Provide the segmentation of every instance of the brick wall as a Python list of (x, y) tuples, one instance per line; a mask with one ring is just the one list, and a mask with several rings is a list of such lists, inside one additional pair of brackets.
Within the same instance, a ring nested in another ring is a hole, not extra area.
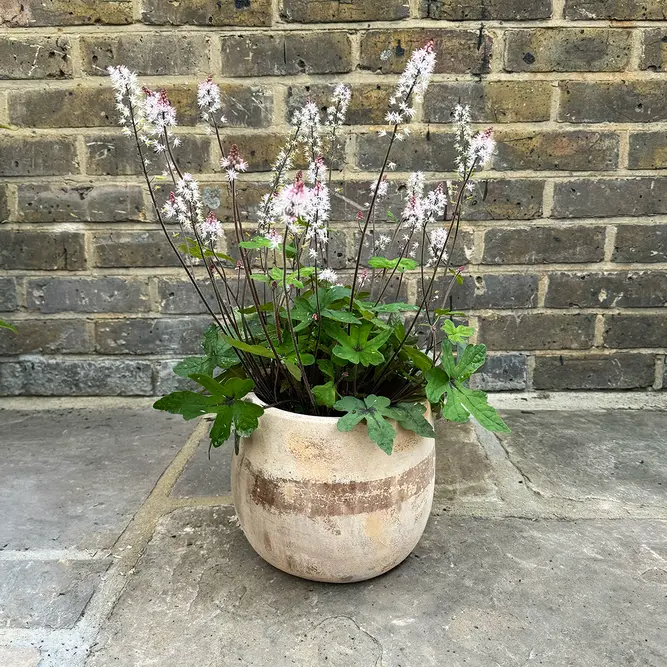
[[(354, 90), (346, 146), (348, 168), (337, 176), (345, 193), (356, 199), (380, 159), (373, 132), (361, 122), (381, 122), (387, 97), (411, 49), (431, 37), (438, 50), (437, 72), (400, 162), (405, 169), (423, 168), (434, 178), (452, 169), (451, 106), (458, 100), (471, 104), (476, 121), (495, 125), (499, 146), (491, 169), (478, 185), (462, 230), (462, 260), (470, 266), (465, 285), (455, 294), (454, 305), (467, 310), (492, 353), (483, 380), (490, 389), (536, 389), (663, 388), (667, 340), (667, 3), (661, 0), (282, 0), (180, 0), (0, 0), (0, 219), (0, 317), (17, 323), (21, 335), (0, 334), (0, 394), (156, 394), (171, 389), (170, 362), (195, 350), (207, 319), (156, 228), (131, 144), (118, 133), (105, 66), (124, 62), (146, 77), (148, 85), (164, 85), (181, 113), (182, 155), (189, 171), (201, 172), (207, 188), (222, 185), (215, 149), (194, 116), (194, 83), (210, 71), (223, 86), (230, 129), (255, 171), (245, 179), (245, 215), (259, 198), (252, 184), (264, 180), (292, 109), (308, 95), (320, 100), (338, 79), (350, 82)], [(343, 268), (353, 255), (352, 210), (335, 201), (335, 265)], [(223, 200), (218, 216), (230, 220)], [(416, 296), (417, 284), (408, 284), (408, 296)]]

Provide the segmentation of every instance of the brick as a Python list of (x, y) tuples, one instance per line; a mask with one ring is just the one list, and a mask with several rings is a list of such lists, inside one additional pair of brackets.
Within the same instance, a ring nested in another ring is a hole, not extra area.
[(113, 91), (107, 87), (89, 87), (78, 84), (74, 87), (19, 90), (9, 91), (8, 102), (10, 122), (19, 126), (39, 128), (55, 128), (113, 126), (117, 124), (117, 114), (115, 110)]
[(210, 325), (210, 318), (196, 318), (189, 317), (174, 319), (148, 319), (128, 318), (109, 320), (100, 320), (95, 323), (96, 352), (104, 354), (197, 354), (201, 352), (201, 341), (204, 330)]
[(401, 30), (370, 30), (362, 36), (361, 47), (360, 68), (385, 73), (402, 73), (413, 51), (422, 47), (428, 41), (432, 39), (437, 56), (435, 73), (480, 74), (489, 72), (493, 45), (493, 38), (488, 34), (480, 35), (480, 30), (443, 30), (439, 29), (429, 30), (420, 29), (416, 30), (405, 29)]
[(19, 137), (12, 135), (0, 136), (0, 176), (42, 176), (79, 173), (80, 170), (76, 152), (76, 141), (74, 137), (49, 137), (41, 136)]
[(82, 68), (85, 73), (91, 75), (107, 76), (106, 67), (127, 63), (138, 75), (180, 75), (195, 74), (209, 69), (208, 54), (209, 37), (202, 34), (183, 34), (153, 33), (147, 34), (102, 35), (84, 35), (81, 39)]
[(511, 72), (552, 72), (605, 71), (623, 71), (628, 66), (631, 48), (631, 30), (592, 28), (563, 29), (557, 28), (536, 28), (538, 29), (508, 30), (505, 35), (506, 45), (504, 64), (505, 70)]
[(70, 79), (73, 75), (70, 51), (71, 47), (69, 39), (63, 36), (34, 36), (27, 38), (7, 36), (0, 38), (0, 79)]
[[(208, 310), (201, 300), (191, 282), (187, 278), (175, 277), (159, 277), (157, 281), (158, 295), (158, 308), (161, 313), (170, 314), (207, 314)], [(200, 280), (198, 284), (212, 309), (217, 312), (216, 298), (210, 285)]]
[(659, 71), (667, 71), (667, 29), (661, 28), (642, 30), (642, 38), (643, 46), (640, 59), (640, 69), (644, 70)]
[(526, 220), (542, 217), (542, 199), (545, 182), (540, 180), (519, 179), (503, 180), (485, 180), (483, 171), (476, 178), (473, 189), (463, 206), (463, 220)]
[(667, 346), (667, 317), (663, 314), (618, 314), (604, 317), (604, 346), (610, 348), (663, 348)]
[(72, 395), (70, 396), (152, 395), (152, 368), (150, 362), (138, 360), (76, 359), (47, 359), (43, 358), (0, 363), (0, 395), (53, 396)]
[(509, 315), (496, 315), (480, 318), (478, 336), (491, 350), (518, 350), (583, 349), (591, 347), (594, 335), (595, 315), (583, 314), (514, 313)]
[(145, 312), (150, 310), (149, 278), (142, 278), (106, 277), (84, 278), (41, 277), (27, 280), (27, 307), (29, 311), (40, 312), (45, 314), (62, 312), (105, 313)]
[[(389, 100), (395, 89), (395, 84), (380, 83), (376, 84), (351, 84), (352, 93), (346, 119), (346, 125), (378, 125), (386, 125), (385, 116), (389, 107)], [(313, 100), (324, 113), (329, 103), (336, 84), (312, 84), (304, 86), (289, 86), (287, 90), (287, 111), (285, 120), (289, 122), (293, 117), (295, 111), (302, 108), (308, 99)]]
[(140, 187), (132, 185), (77, 185), (59, 187), (45, 183), (36, 185), (22, 184), (18, 185), (18, 220), (25, 222), (73, 222), (80, 221), (103, 222), (126, 221), (142, 221), (146, 219), (142, 192)]
[(17, 287), (15, 278), (4, 277), (0, 277), (0, 312), (9, 312), (17, 310)]
[[(91, 134), (83, 136), (86, 149), (86, 169), (88, 175), (108, 175), (112, 176), (142, 174), (141, 164), (134, 139), (120, 134)], [(182, 171), (198, 174), (211, 171), (210, 149), (211, 145), (211, 137), (186, 134), (179, 134), (182, 144), (174, 150), (174, 155)], [(145, 155), (151, 161), (149, 172), (153, 174), (161, 174), (166, 168), (165, 159), (155, 155), (150, 149), (146, 149)]]
[(144, 23), (158, 25), (234, 26), (248, 27), (253, 26), (270, 26), (272, 22), (271, 0), (229, 0), (222, 2), (210, 2), (210, 0), (189, 0), (185, 2), (172, 2), (168, 0), (143, 0), (141, 8), (141, 19)]
[[(455, 285), (451, 293), (453, 310), (459, 310), (532, 308), (537, 305), (538, 276), (526, 274), (471, 274), (464, 273), (464, 280), (462, 285)], [(442, 292), (450, 282), (446, 280), (438, 283), (437, 289)]]
[(656, 169), (667, 168), (667, 132), (663, 131), (655, 131), (651, 132), (631, 133), (629, 140), (629, 169)]
[(442, 20), (460, 21), (469, 20), (477, 21), (482, 20), (509, 20), (514, 21), (551, 18), (551, 0), (535, 0), (531, 2), (525, 2), (525, 0), (476, 0), (472, 2), (468, 0), (420, 0), (420, 17)]
[(612, 259), (616, 262), (625, 262), (629, 263), (638, 262), (644, 263), (667, 262), (667, 225), (656, 224), (652, 225), (633, 225), (620, 225), (617, 229)]
[(587, 355), (583, 357), (562, 355), (558, 356), (536, 356), (533, 383), (535, 389), (561, 390), (626, 389), (645, 388), (653, 385), (655, 369), (655, 363), (653, 355), (637, 354), (617, 354), (613, 355)]
[(537, 264), (560, 263), (585, 263), (602, 261), (604, 257), (604, 247), (605, 231), (604, 227), (583, 226), (559, 227), (534, 227), (515, 227), (504, 229), (489, 229), (485, 235), (483, 264)]
[[(108, 268), (123, 267), (151, 267), (180, 266), (178, 259), (161, 230), (152, 231), (112, 232), (94, 233), (92, 237), (95, 266)], [(176, 244), (180, 243), (179, 239), (174, 239)]]
[(655, 271), (636, 272), (594, 273), (587, 272), (577, 273), (561, 273), (550, 275), (545, 306), (555, 308), (573, 308), (596, 307), (604, 308), (645, 307), (662, 307), (667, 305), (667, 273)]
[[(455, 146), (456, 138), (454, 134), (435, 131), (420, 132), (413, 133), (403, 142), (396, 144), (392, 152), (392, 160), (398, 164), (398, 169), (408, 171), (454, 171), (456, 167), (456, 153)], [(379, 138), (375, 132), (358, 135), (357, 144), (357, 166), (363, 170), (380, 170), (387, 150), (389, 138)]]
[(584, 131), (562, 132), (544, 132), (537, 134), (533, 132), (501, 132), (496, 134), (497, 150), (493, 160), (493, 168), (499, 170), (558, 170), (579, 171), (612, 170), (618, 166), (619, 152), (619, 139), (615, 133), (607, 133)]
[(183, 359), (174, 359), (172, 360), (162, 360), (154, 362), (155, 395), (162, 396), (171, 392), (188, 390), (192, 391), (197, 389), (197, 384), (187, 378), (183, 378), (173, 373), (173, 367)]
[(20, 27), (87, 25), (97, 25), (101, 24), (114, 25), (128, 24), (132, 22), (132, 0), (7, 0), (0, 9), (0, 26)]
[(662, 0), (566, 0), (565, 9), (565, 18), (577, 20), (605, 19), (622, 20), (662, 20), (667, 19), (667, 8)]
[(472, 121), (477, 122), (507, 123), (548, 121), (550, 116), (552, 85), (549, 81), (495, 81), (491, 82), (439, 82), (431, 83), (425, 96), (423, 108), (424, 121), (431, 123), (451, 123), (454, 108), (457, 103), (470, 106)]
[(482, 368), (471, 377), (469, 383), (472, 388), (490, 391), (525, 390), (527, 385), (527, 359), (525, 355), (520, 354), (488, 355), (486, 361)]
[(405, 0), (389, 0), (379, 3), (375, 0), (355, 0), (355, 2), (340, 2), (336, 0), (319, 0), (315, 3), (311, 0), (282, 0), (281, 15), (282, 19), (289, 22), (312, 23), (364, 21), (379, 20), (396, 20), (410, 17), (409, 7)]
[(92, 339), (89, 335), (85, 320), (55, 319), (46, 320), (42, 319), (25, 319), (14, 322), (19, 331), (18, 335), (0, 335), (0, 355), (14, 355), (34, 353), (53, 354), (82, 353), (93, 352)]
[(0, 185), (0, 222), (5, 222), (9, 217), (9, 211), (7, 197), (7, 188)]
[(573, 179), (565, 183), (555, 183), (553, 217), (560, 218), (589, 217), (638, 216), (654, 215), (667, 213), (667, 179), (655, 178), (614, 178), (610, 179)]
[(645, 123), (653, 121), (663, 121), (667, 119), (667, 106), (663, 103), (667, 96), (667, 81), (649, 80), (617, 80), (613, 81), (570, 81), (561, 83), (561, 104), (558, 117), (561, 122), (575, 122), (606, 123), (613, 122), (626, 123), (630, 122)]
[(350, 72), (353, 68), (350, 35), (345, 32), (314, 32), (296, 33), (292, 32), (264, 34), (256, 33), (223, 36), (221, 40), (221, 73), (225, 76), (273, 76), (284, 75), (338, 73)]
[(31, 231), (6, 231), (0, 230), (0, 268), (8, 270), (24, 269), (43, 270), (80, 270), (86, 268), (86, 264), (84, 234), (79, 232)]

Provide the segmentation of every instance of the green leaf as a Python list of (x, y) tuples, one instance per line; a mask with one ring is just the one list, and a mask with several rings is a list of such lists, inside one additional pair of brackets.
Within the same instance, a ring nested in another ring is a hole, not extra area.
[(252, 240), (248, 241), (242, 241), (238, 243), (238, 246), (245, 249), (250, 249), (271, 248), (272, 241), (264, 237), (256, 236)]
[(154, 409), (165, 411), (174, 414), (181, 414), (185, 420), (189, 420), (194, 419), (204, 414), (216, 412), (216, 405), (217, 401), (215, 397), (205, 395), (190, 391), (182, 391), (178, 392), (174, 392), (157, 400), (153, 405)]
[(393, 303), (383, 304), (374, 307), (374, 310), (379, 313), (392, 313), (399, 312), (416, 311), (420, 309), (417, 305), (398, 302)]
[(219, 407), (214, 423), (209, 434), (212, 446), (217, 447), (223, 444), (231, 435), (232, 427), (238, 437), (249, 437), (258, 426), (258, 419), (265, 412), (262, 407), (250, 401), (244, 400), (234, 400), (229, 403)]
[(218, 398), (224, 397), (225, 396), (222, 385), (215, 379), (208, 375), (199, 373), (192, 373), (189, 377), (209, 391), (210, 394)]
[(13, 325), (5, 321), (1, 320), (0, 321), (0, 328), (8, 329), (9, 330), (15, 333), (19, 333), (18, 332), (17, 328)]
[(416, 368), (425, 373), (429, 371), (433, 366), (433, 361), (430, 357), (414, 346), (404, 345), (403, 351), (413, 363)]
[(394, 409), (397, 415), (396, 419), (403, 428), (410, 430), (423, 437), (434, 438), (435, 434), (433, 427), (424, 416), (427, 407), (421, 403), (399, 403)]
[(346, 310), (333, 310), (328, 308), (321, 311), (322, 317), (336, 321), (342, 322), (344, 323), (359, 324), (360, 320), (350, 312)]
[(443, 407), (443, 415), (447, 420), (455, 422), (464, 423), (469, 420), (469, 413), (461, 403), (460, 398), (454, 386), (449, 382), (446, 387), (447, 397), (446, 401)]
[(452, 389), (457, 395), (458, 400), (483, 427), (490, 431), (496, 432), (509, 433), (510, 430), (493, 407), (488, 404), (488, 398), (484, 392), (465, 387), (458, 384)]
[(222, 394), (228, 398), (237, 400), (243, 397), (253, 390), (254, 386), (254, 382), (252, 379), (244, 378), (231, 378), (222, 383)]
[(425, 377), (427, 381), (426, 390), (426, 396), (429, 401), (434, 404), (439, 402), (449, 386), (450, 376), (440, 367), (434, 367), (425, 374)]
[(268, 358), (275, 358), (274, 352), (260, 345), (252, 345), (223, 334), (221, 334), (221, 338), (231, 346), (235, 348), (251, 354)]
[(284, 362), (287, 368), (290, 373), (297, 381), (297, 382), (301, 382), (302, 376), (301, 370), (297, 364), (293, 362), (285, 360)]
[(188, 357), (176, 364), (173, 368), (173, 372), (180, 377), (187, 378), (194, 374), (203, 374), (211, 376), (216, 366), (215, 362), (208, 356), (199, 356), (197, 357)]
[(352, 430), (360, 421), (365, 420), (369, 437), (374, 442), (387, 454), (391, 454), (396, 433), (393, 427), (385, 418), (399, 419), (399, 413), (390, 407), (390, 399), (370, 394), (362, 401), (354, 397), (345, 397), (336, 402), (333, 407), (337, 410), (347, 412), (347, 414), (338, 419), (337, 430), (344, 431)]
[(379, 269), (395, 269), (399, 272), (403, 272), (407, 270), (413, 270), (419, 266), (415, 260), (408, 258), (400, 258), (390, 259), (382, 257), (371, 257), (368, 262), (369, 267)]
[(453, 321), (448, 319), (444, 321), (443, 330), (449, 340), (454, 344), (465, 343), (469, 337), (471, 337), (474, 333), (474, 329), (470, 327), (462, 325), (456, 326)]
[(229, 438), (231, 433), (233, 411), (231, 406), (226, 405), (219, 408), (217, 415), (209, 433), (209, 437), (212, 447), (218, 447), (225, 443)]
[(484, 365), (486, 357), (486, 346), (482, 344), (478, 345), (467, 345), (457, 361), (456, 370), (456, 375), (454, 379), (461, 381), (465, 381), (476, 371)]
[(333, 381), (330, 381), (323, 385), (317, 385), (312, 387), (312, 392), (315, 398), (317, 405), (332, 407), (336, 401), (336, 390)]
[(226, 254), (213, 251), (209, 249), (204, 249), (203, 256), (199, 245), (196, 240), (191, 238), (187, 238), (186, 243), (178, 244), (178, 249), (185, 254), (198, 259), (203, 259), (203, 257), (210, 257), (215, 256), (216, 258), (225, 260), (234, 263), (235, 261), (232, 257)]
[(218, 367), (224, 370), (240, 364), (239, 358), (230, 345), (223, 340), (221, 331), (214, 323), (207, 328), (204, 334), (203, 347), (204, 351), (213, 364), (213, 368)]
[(321, 372), (327, 377), (334, 379), (335, 375), (334, 371), (333, 364), (330, 360), (324, 359), (318, 359), (317, 364)]

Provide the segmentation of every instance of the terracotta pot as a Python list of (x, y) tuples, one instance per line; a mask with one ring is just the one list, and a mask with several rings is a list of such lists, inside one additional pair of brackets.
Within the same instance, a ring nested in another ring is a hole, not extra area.
[(394, 424), (397, 434), (392, 455), (387, 455), (368, 438), (365, 424), (360, 424), (352, 432), (342, 433), (336, 429), (337, 418), (300, 415), (269, 407), (260, 419), (260, 426), (250, 437), (241, 441), (239, 454), (234, 456), (232, 467), (232, 492), (237, 515), (247, 539), (258, 554), (275, 567), (299, 577), (323, 582), (348, 582), (365, 580), (384, 573), (401, 563), (412, 551), (422, 536), (429, 516), (434, 492), (435, 458), (434, 440), (421, 437)]

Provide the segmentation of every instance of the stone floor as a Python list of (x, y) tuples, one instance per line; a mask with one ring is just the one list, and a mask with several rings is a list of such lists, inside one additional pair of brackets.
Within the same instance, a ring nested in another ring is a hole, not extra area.
[(206, 425), (152, 412), (145, 401), (4, 401), (0, 409), (0, 667), (445, 667), (618, 666), (665, 667), (667, 654), (667, 404), (653, 398), (648, 408), (636, 394), (565, 400), (530, 397), (497, 397), (513, 433), (501, 439), (468, 426), (438, 425), (438, 477), (433, 514), (421, 543), (405, 563), (381, 578), (356, 585), (325, 585), (295, 579), (267, 565), (252, 552), (236, 523), (229, 495), (230, 447), (217, 450), (207, 460)]

